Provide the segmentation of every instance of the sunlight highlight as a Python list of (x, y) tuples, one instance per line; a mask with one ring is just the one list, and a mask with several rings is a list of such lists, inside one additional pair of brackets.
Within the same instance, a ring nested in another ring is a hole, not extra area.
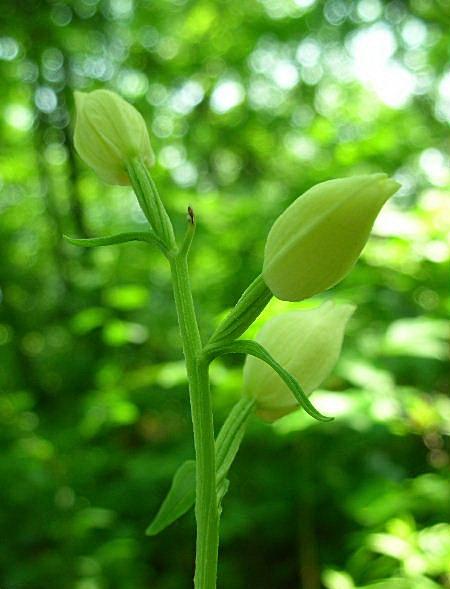
[(371, 88), (383, 103), (393, 108), (402, 108), (408, 103), (414, 93), (417, 83), (416, 77), (393, 57), (397, 48), (396, 40), (392, 31), (386, 24), (378, 23), (368, 28), (360, 31), (353, 36), (349, 43), (349, 50), (354, 62), (353, 68), (356, 78)]

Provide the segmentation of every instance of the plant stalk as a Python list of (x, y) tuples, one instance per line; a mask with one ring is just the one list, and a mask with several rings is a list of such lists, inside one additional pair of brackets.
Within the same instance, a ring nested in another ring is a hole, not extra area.
[(186, 363), (189, 386), (196, 458), (196, 498), (195, 511), (197, 527), (195, 573), (194, 584), (196, 589), (216, 589), (219, 534), (219, 522), (216, 489), (215, 447), (213, 417), (209, 383), (208, 364), (202, 358), (202, 346), (193, 301), (188, 270), (187, 253), (182, 251), (170, 260), (174, 295)]

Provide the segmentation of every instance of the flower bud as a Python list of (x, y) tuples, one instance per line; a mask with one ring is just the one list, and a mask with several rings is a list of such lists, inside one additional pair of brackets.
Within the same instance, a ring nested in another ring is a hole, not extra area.
[(375, 219), (386, 200), (398, 190), (399, 184), (382, 173), (333, 180), (324, 182), (314, 186), (291, 204), (277, 219), (270, 230), (265, 247), (263, 277), (266, 283), (276, 297), (283, 300), (298, 301), (305, 299), (332, 287), (344, 278), (350, 271), (356, 262), (368, 238)]
[[(256, 341), (262, 345), (278, 363), (295, 377), (307, 396), (314, 391), (330, 373), (339, 358), (346, 325), (355, 308), (352, 304), (336, 305), (329, 300), (318, 308), (285, 313), (267, 322), (256, 337)], [(295, 410), (298, 406), (297, 401), (288, 387), (274, 370), (264, 362), (252, 356), (247, 356), (244, 366), (243, 376), (244, 384), (244, 394), (256, 400), (256, 413), (267, 421), (273, 421)]]
[(126, 167), (132, 158), (139, 158), (146, 164), (151, 166), (154, 162), (154, 155), (152, 151), (146, 126), (142, 115), (131, 105), (113, 92), (106, 90), (96, 90), (89, 93), (75, 92), (76, 114), (76, 120), (74, 138), (74, 144), (80, 156), (97, 174), (101, 179), (110, 184), (128, 185), (130, 183)]

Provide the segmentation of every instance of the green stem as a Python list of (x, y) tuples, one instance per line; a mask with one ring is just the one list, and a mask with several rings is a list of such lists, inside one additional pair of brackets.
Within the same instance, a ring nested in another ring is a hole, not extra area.
[(187, 257), (183, 252), (170, 260), (174, 294), (184, 351), (188, 376), (196, 458), (196, 504), (195, 508), (197, 527), (195, 583), (195, 589), (216, 589), (219, 532), (219, 523), (216, 493), (215, 447), (212, 407), (209, 384), (208, 365), (202, 358), (202, 345), (197, 322), (191, 290), (188, 270)]
[(147, 167), (138, 157), (127, 164), (127, 171), (137, 198), (139, 203), (153, 230), (169, 251), (174, 252), (176, 248), (175, 239), (172, 224), (162, 201), (160, 197), (155, 183)]

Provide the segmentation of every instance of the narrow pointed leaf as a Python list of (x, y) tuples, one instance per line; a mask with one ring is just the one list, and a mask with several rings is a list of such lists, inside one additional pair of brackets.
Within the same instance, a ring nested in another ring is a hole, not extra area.
[(195, 461), (189, 460), (181, 465), (174, 476), (171, 488), (154, 519), (147, 529), (146, 534), (150, 536), (156, 535), (186, 513), (195, 502), (195, 483), (196, 479), (195, 472)]
[(308, 414), (317, 420), (326, 422), (332, 420), (333, 418), (322, 415), (313, 405), (295, 378), (274, 359), (265, 348), (255, 341), (247, 340), (237, 340), (237, 341), (219, 346), (213, 346), (209, 347), (205, 350), (206, 354), (212, 358), (221, 355), (231, 353), (239, 353), (251, 355), (265, 362), (275, 370), (289, 388), (298, 402)]
[(222, 503), (225, 496), (229, 489), (230, 483), (229, 479), (226, 478), (222, 480), (222, 482), (218, 485), (217, 490), (217, 503), (218, 507), (219, 515), (220, 516), (222, 512)]
[(216, 466), (218, 483), (224, 480), (236, 456), (245, 433), (248, 421), (253, 411), (255, 401), (244, 397), (234, 406), (220, 430), (216, 440)]
[(86, 238), (82, 239), (78, 238), (74, 238), (66, 235), (64, 236), (67, 241), (73, 245), (90, 248), (91, 247), (105, 246), (125, 243), (133, 241), (141, 241), (155, 244), (161, 247), (161, 242), (153, 232), (127, 232), (109, 236), (93, 238)]
[[(254, 400), (243, 398), (235, 405), (221, 429), (217, 437), (216, 444), (217, 499), (219, 506), (228, 489), (229, 482), (226, 476), (231, 465), (237, 453), (245, 432), (248, 421), (254, 406)], [(190, 460), (183, 463), (176, 472), (170, 489), (153, 521), (147, 529), (146, 534), (152, 536), (158, 534), (187, 512), (195, 503), (196, 484), (195, 461)]]

